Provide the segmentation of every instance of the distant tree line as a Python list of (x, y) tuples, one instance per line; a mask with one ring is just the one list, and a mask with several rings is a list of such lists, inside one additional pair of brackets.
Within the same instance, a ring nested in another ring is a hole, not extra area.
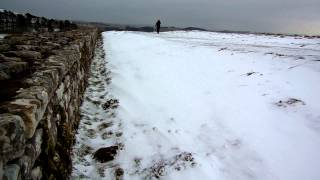
[(15, 32), (36, 31), (42, 31), (40, 32), (46, 31), (50, 32), (57, 31), (64, 31), (73, 29), (77, 28), (77, 25), (67, 20), (62, 20), (48, 19), (44, 17), (38, 17), (33, 15), (29, 13), (24, 14), (20, 14), (14, 13), (10, 11), (2, 10), (4, 11), (0, 11), (0, 32)]

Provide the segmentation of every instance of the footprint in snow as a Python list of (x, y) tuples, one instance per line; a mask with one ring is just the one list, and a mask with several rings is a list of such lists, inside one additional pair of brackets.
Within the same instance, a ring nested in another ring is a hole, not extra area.
[(301, 105), (305, 105), (307, 104), (303, 101), (298, 99), (293, 98), (289, 98), (286, 100), (281, 100), (276, 103), (275, 104), (280, 107), (285, 107), (283, 108), (290, 106), (294, 106), (299, 104)]

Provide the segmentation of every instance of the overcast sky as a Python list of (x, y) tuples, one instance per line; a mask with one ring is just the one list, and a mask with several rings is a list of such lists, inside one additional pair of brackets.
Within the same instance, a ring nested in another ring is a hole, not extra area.
[(159, 18), (164, 26), (170, 26), (185, 27), (194, 26), (218, 30), (236, 30), (264, 32), (306, 33), (309, 34), (320, 34), (320, 0), (0, 0), (0, 8), (21, 12), (28, 12), (35, 15), (51, 18), (104, 22), (122, 24), (128, 24), (151, 25)]

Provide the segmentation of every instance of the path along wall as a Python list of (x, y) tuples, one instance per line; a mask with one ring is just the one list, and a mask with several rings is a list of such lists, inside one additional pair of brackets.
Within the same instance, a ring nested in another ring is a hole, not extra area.
[(0, 161), (0, 179), (67, 179), (71, 171), (71, 148), (74, 140), (74, 136), (79, 122), (79, 109), (86, 86), (89, 71), (89, 67), (93, 54), (98, 34), (97, 29), (89, 28), (85, 29), (79, 29), (63, 32), (39, 33), (32, 33), (13, 35), (6, 37), (0, 41)]

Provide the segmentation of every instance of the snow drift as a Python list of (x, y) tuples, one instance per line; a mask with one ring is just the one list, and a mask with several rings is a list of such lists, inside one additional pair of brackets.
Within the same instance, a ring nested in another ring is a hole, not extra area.
[[(320, 102), (320, 43), (319, 39), (308, 39), (297, 37), (286, 37), (230, 34), (203, 32), (186, 32), (180, 31), (157, 34), (136, 32), (103, 32), (106, 68), (110, 71), (111, 83), (101, 92), (108, 94), (98, 99), (101, 103), (96, 104), (88, 102), (84, 104), (86, 121), (99, 117), (104, 121), (111, 121), (106, 117), (111, 117), (113, 125), (106, 129), (115, 132), (107, 139), (101, 138), (103, 132), (97, 132), (96, 136), (85, 138), (87, 129), (79, 131), (76, 148), (82, 145), (89, 146), (93, 152), (103, 146), (118, 144), (122, 146), (114, 161), (103, 164), (93, 161), (90, 153), (83, 156), (83, 162), (75, 161), (74, 176), (100, 179), (113, 177), (115, 169), (119, 168), (123, 169), (123, 179), (216, 179), (243, 180), (248, 179), (271, 180), (299, 180), (303, 179), (316, 180), (320, 178)], [(100, 105), (111, 98), (119, 100), (119, 108), (106, 113)], [(86, 91), (89, 96), (98, 97), (94, 92)], [(98, 125), (89, 125), (96, 131)], [(117, 137), (116, 132), (122, 133)]]

